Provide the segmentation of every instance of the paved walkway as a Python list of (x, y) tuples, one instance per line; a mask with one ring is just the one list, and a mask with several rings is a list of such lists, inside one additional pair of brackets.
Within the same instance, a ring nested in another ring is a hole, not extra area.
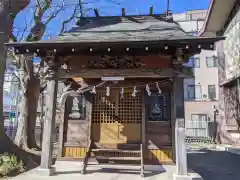
[[(113, 166), (106, 166), (96, 165), (88, 167), (86, 175), (81, 175), (79, 171), (80, 167), (80, 162), (70, 162), (62, 161), (56, 163), (56, 175), (49, 177), (41, 177), (36, 174), (36, 170), (33, 170), (26, 173), (11, 179), (14, 180), (63, 180), (67, 179), (72, 180), (78, 180), (82, 178), (85, 180), (140, 180), (142, 179), (139, 174), (139, 166), (134, 167), (128, 166), (122, 166), (112, 170)], [(240, 179), (240, 155), (235, 154), (224, 151), (203, 150), (201, 151), (192, 151), (188, 153), (188, 163), (189, 169), (191, 169), (201, 176), (205, 180), (235, 180)], [(173, 174), (176, 171), (175, 166), (145, 166), (146, 171), (145, 174), (145, 180), (172, 180)], [(120, 171), (116, 169), (125, 169), (124, 171)]]
[(240, 179), (240, 155), (239, 155), (224, 151), (204, 150), (202, 151), (198, 151), (189, 153), (188, 156), (188, 166), (197, 173), (205, 180), (235, 180)]
[[(139, 166), (126, 166), (118, 165), (119, 167), (116, 166), (96, 165), (89, 166), (87, 169), (87, 174), (81, 175), (79, 170), (80, 168), (80, 162), (74, 162), (60, 161), (56, 163), (56, 175), (49, 177), (42, 177), (36, 174), (36, 169), (30, 171), (13, 178), (10, 180), (67, 180), (78, 180), (82, 179), (87, 180), (143, 180), (140, 176)], [(173, 174), (176, 170), (175, 166), (145, 166), (145, 178), (143, 179), (150, 180), (173, 180)], [(111, 169), (115, 167), (116, 169)], [(119, 170), (117, 169), (121, 169), (121, 171)], [(193, 175), (197, 175), (193, 173)]]

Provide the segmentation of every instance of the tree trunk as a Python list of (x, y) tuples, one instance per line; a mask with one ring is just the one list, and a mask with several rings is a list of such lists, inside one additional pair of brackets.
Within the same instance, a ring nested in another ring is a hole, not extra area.
[(35, 131), (36, 133), (36, 123), (37, 115), (38, 103), (40, 92), (40, 81), (37, 77), (33, 76), (29, 79), (27, 86), (27, 91), (28, 107), (28, 114), (27, 135), (28, 139), (27, 140), (28, 148), (32, 149), (36, 149), (39, 150), (39, 148), (36, 142)]
[[(8, 36), (9, 10), (9, 6), (8, 1), (0, 1), (0, 23), (1, 21), (0, 30), (0, 145), (0, 154), (4, 153), (15, 154), (18, 158), (19, 159), (23, 161), (27, 168), (33, 168), (39, 165), (40, 161), (40, 157), (38, 156), (33, 155), (24, 151), (13, 143), (7, 136), (4, 131), (4, 127), (3, 108), (3, 93), (4, 75), (5, 71), (6, 55), (4, 43), (8, 41)], [(20, 3), (17, 1), (12, 1), (15, 2)]]
[[(36, 126), (37, 110), (38, 104), (38, 100), (40, 93), (40, 81), (34, 74), (33, 76), (33, 72), (27, 72), (27, 68), (28, 69), (32, 70), (33, 63), (31, 57), (26, 57), (22, 56), (20, 59), (20, 74), (19, 72), (20, 77), (22, 90), (20, 91), (22, 92), (21, 99), (20, 104), (21, 102), (19, 121), (19, 125), (17, 130), (17, 134), (15, 139), (15, 143), (19, 146), (28, 151), (30, 151), (30, 148), (34, 150), (30, 152), (38, 153), (33, 151), (35, 150), (39, 150), (39, 147), (37, 145), (35, 136)], [(24, 66), (27, 64), (28, 67)], [(27, 63), (24, 62), (26, 61)]]

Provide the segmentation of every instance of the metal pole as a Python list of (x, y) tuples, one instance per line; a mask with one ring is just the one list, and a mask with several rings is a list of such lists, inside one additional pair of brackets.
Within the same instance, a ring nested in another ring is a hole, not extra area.
[(167, 0), (167, 5), (166, 14), (168, 17), (169, 13), (170, 3), (170, 0)]

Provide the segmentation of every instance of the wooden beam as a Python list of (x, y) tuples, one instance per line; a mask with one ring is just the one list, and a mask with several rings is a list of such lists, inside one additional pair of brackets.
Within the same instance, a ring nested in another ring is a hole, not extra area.
[(100, 17), (99, 13), (97, 9), (98, 8), (94, 8), (94, 12), (96, 17)]
[(153, 15), (153, 6), (150, 6), (150, 10), (149, 15)]
[(173, 84), (172, 89), (170, 93), (170, 98), (171, 114), (171, 130), (172, 132), (171, 137), (172, 149), (173, 161), (176, 162), (176, 153), (175, 138), (175, 132), (176, 116), (176, 111), (175, 100), (176, 96), (175, 98), (176, 94), (175, 96), (176, 87), (174, 83)]
[(141, 135), (142, 133), (142, 137), (143, 151), (145, 152), (147, 142), (146, 144), (146, 107), (145, 103), (146, 105), (145, 98), (145, 91), (142, 92), (142, 98), (141, 96), (142, 100), (142, 131)]
[(157, 78), (172, 77), (175, 75), (176, 71), (175, 72), (172, 68), (154, 69), (142, 69), (138, 68), (140, 69), (85, 69), (75, 70), (71, 70), (68, 72), (64, 70), (59, 70), (57, 74), (57, 77), (61, 79), (62, 78), (70, 78), (78, 76), (84, 79), (86, 78), (90, 78), (99, 79), (102, 77), (107, 76), (122, 76), (128, 78), (150, 78), (152, 79)]
[(71, 97), (67, 97), (64, 105), (61, 109), (61, 116), (59, 130), (59, 146), (58, 159), (61, 159), (63, 156), (63, 149), (66, 143), (66, 141), (65, 143), (67, 137), (66, 136), (68, 135), (63, 132), (67, 132), (68, 126), (68, 120), (69, 114), (71, 110), (72, 100), (68, 98), (73, 98)]
[(61, 108), (61, 113), (60, 111), (61, 115), (60, 118), (59, 133), (59, 145), (58, 158), (59, 160), (62, 156), (63, 150), (63, 143), (64, 145), (63, 139), (64, 129), (64, 125), (65, 117), (64, 119), (65, 115), (65, 105), (64, 108)]
[(92, 141), (90, 141), (87, 148), (86, 155), (85, 155), (81, 169), (81, 174), (85, 174), (86, 173), (86, 169), (87, 167), (88, 161), (91, 155), (91, 151)]
[(85, 94), (84, 92), (84, 96), (86, 101), (86, 120), (88, 123), (88, 143), (90, 143), (92, 139), (92, 130), (91, 132), (92, 126), (92, 111), (93, 95), (91, 93), (87, 92)]
[(122, 8), (122, 15), (124, 18), (125, 14), (125, 8)]
[(55, 172), (52, 172), (52, 159), (53, 139), (53, 131), (55, 124), (56, 111), (57, 93), (57, 88), (58, 82), (55, 80), (50, 80), (47, 82), (46, 107), (47, 105), (46, 112), (46, 117), (44, 121), (43, 139), (42, 146), (41, 161), (40, 168), (47, 171), (48, 173), (48, 175), (53, 175), (51, 174)]

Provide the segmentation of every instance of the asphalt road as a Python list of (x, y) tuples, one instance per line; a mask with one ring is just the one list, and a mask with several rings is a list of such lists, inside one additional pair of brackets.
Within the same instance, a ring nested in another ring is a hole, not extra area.
[(225, 151), (205, 150), (203, 151), (196, 151), (189, 153), (188, 154), (188, 167), (196, 172), (202, 176), (204, 180), (239, 180), (240, 178), (240, 169), (239, 171), (240, 163), (240, 155), (233, 154)]

